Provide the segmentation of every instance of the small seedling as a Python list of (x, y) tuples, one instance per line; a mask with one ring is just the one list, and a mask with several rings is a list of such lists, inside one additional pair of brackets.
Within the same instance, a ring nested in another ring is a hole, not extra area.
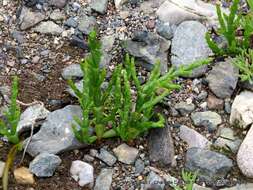
[(174, 189), (177, 190), (193, 190), (193, 186), (197, 178), (197, 172), (194, 173), (188, 172), (183, 169), (182, 172), (182, 178), (184, 182), (184, 186), (182, 188), (176, 185), (175, 187), (174, 185)]

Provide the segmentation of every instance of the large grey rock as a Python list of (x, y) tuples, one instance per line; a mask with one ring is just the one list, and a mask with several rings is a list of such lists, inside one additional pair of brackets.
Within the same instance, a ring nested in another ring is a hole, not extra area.
[(91, 188), (93, 187), (94, 181), (94, 170), (93, 166), (85, 162), (78, 160), (72, 162), (70, 170), (71, 177), (76, 181), (78, 181), (79, 185), (80, 186), (82, 187), (87, 185)]
[(191, 118), (193, 121), (194, 125), (199, 127), (203, 126), (208, 128), (208, 130), (212, 131), (216, 130), (217, 126), (222, 123), (222, 120), (220, 115), (215, 112), (210, 111), (207, 111), (203, 112), (196, 112), (191, 114)]
[(226, 176), (226, 175), (231, 169), (233, 165), (232, 160), (223, 155), (209, 150), (197, 148), (191, 148), (187, 150), (186, 159), (186, 168), (192, 172), (194, 172), (198, 171), (198, 176), (202, 179), (209, 183), (214, 183), (218, 180)]
[(34, 125), (35, 128), (36, 121), (44, 120), (48, 115), (50, 112), (43, 106), (45, 105), (40, 104), (36, 104), (29, 107), (21, 114), (19, 123), (18, 124), (17, 129), (18, 133), (21, 133), (27, 130), (30, 130), (32, 125)]
[(241, 145), (238, 152), (237, 157), (237, 163), (241, 171), (245, 176), (249, 178), (253, 178), (253, 127), (252, 125)]
[(148, 143), (149, 143), (149, 157), (152, 162), (158, 162), (164, 165), (174, 165), (175, 161), (174, 160), (174, 149), (173, 140), (171, 136), (170, 128), (171, 127), (166, 124), (167, 125), (163, 128), (152, 129), (150, 132)]
[(34, 26), (39, 23), (46, 18), (46, 15), (40, 12), (33, 12), (29, 9), (24, 6), (23, 5), (19, 19), (20, 28), (21, 30), (25, 30), (30, 28)]
[(230, 124), (233, 125), (238, 125), (244, 128), (248, 127), (249, 126), (253, 123), (253, 92), (247, 91), (243, 91), (238, 95), (236, 96), (232, 105), (230, 117)]
[(201, 1), (195, 0), (166, 0), (159, 8), (156, 13), (158, 15), (159, 19), (165, 22), (168, 22), (172, 24), (179, 24), (184, 21), (189, 20), (203, 20), (201, 19), (212, 21), (216, 19), (217, 18), (216, 9), (214, 5), (205, 3)]
[(141, 64), (149, 70), (153, 70), (152, 69), (154, 65), (157, 61), (160, 61), (161, 65), (161, 72), (163, 73), (167, 72), (167, 67), (168, 61), (167, 56), (168, 58), (168, 51), (170, 46), (170, 42), (156, 34), (150, 33), (146, 31), (142, 31), (142, 32), (135, 33), (135, 35), (133, 39), (132, 40), (128, 40), (123, 43), (124, 47), (128, 53), (142, 61)]
[(210, 89), (217, 97), (222, 98), (230, 98), (230, 97), (233, 93), (236, 87), (238, 80), (239, 70), (231, 63), (232, 61), (230, 60), (225, 61), (227, 62), (221, 62), (217, 63), (209, 73), (207, 77), (208, 85)]
[(83, 73), (81, 69), (80, 64), (72, 64), (64, 68), (62, 72), (62, 76), (65, 80), (72, 79), (81, 78), (83, 77)]
[[(42, 152), (46, 152), (50, 153), (55, 154), (69, 150), (76, 149), (87, 146), (87, 145), (81, 143), (76, 139), (72, 129), (72, 125), (74, 122), (73, 116), (81, 118), (82, 114), (81, 107), (73, 105), (69, 105), (62, 109), (49, 113), (48, 117), (41, 127), (40, 131), (34, 135), (27, 149), (27, 151), (31, 156), (35, 156)], [(28, 141), (26, 140), (24, 144)]]
[(108, 0), (92, 0), (91, 5), (90, 5), (93, 10), (99, 13), (104, 14), (105, 14), (107, 10)]
[(179, 136), (183, 141), (187, 142), (189, 148), (195, 147), (202, 148), (209, 148), (211, 144), (211, 142), (209, 142), (207, 138), (206, 138), (196, 131), (195, 130), (183, 125), (179, 127), (181, 128), (180, 129)]
[[(208, 58), (211, 53), (212, 53), (205, 39), (205, 35), (207, 31), (206, 27), (202, 24), (196, 21), (185, 21), (178, 26), (174, 34), (174, 36), (172, 40), (172, 44), (171, 53), (172, 54), (171, 61), (172, 65), (176, 66), (177, 67), (181, 65), (188, 65), (195, 61)], [(207, 66), (205, 65), (200, 67), (193, 70), (191, 76), (192, 77), (198, 77), (204, 74), (207, 70)]]
[(37, 32), (44, 34), (55, 35), (61, 35), (61, 34), (64, 30), (60, 26), (56, 24), (52, 21), (45, 21), (47, 22), (43, 22), (39, 24), (39, 25), (34, 28), (34, 31)]
[(82, 15), (78, 21), (79, 25), (78, 23), (78, 30), (82, 32), (84, 34), (88, 35), (92, 30), (96, 29), (97, 25), (96, 27), (97, 23), (96, 25), (96, 19), (94, 17), (85, 15)]
[(114, 154), (115, 154), (119, 161), (126, 164), (133, 164), (135, 161), (138, 155), (139, 151), (139, 150), (133, 147), (131, 147), (126, 144), (122, 144), (117, 147), (113, 149)]
[(49, 177), (53, 176), (54, 173), (56, 169), (61, 163), (62, 162), (59, 156), (53, 155), (55, 154), (51, 154), (44, 152), (46, 153), (42, 153), (35, 157), (33, 161), (31, 162), (29, 166), (29, 170), (38, 177)]
[(111, 185), (112, 181), (113, 169), (102, 169), (102, 170), (96, 180), (96, 181), (95, 185), (94, 190), (110, 190)]

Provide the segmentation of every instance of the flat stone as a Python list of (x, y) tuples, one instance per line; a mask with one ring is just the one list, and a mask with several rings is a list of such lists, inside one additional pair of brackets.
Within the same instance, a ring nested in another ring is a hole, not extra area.
[(158, 189), (163, 190), (165, 188), (165, 184), (164, 179), (154, 172), (152, 170), (147, 177), (147, 181), (148, 187), (147, 185), (146, 189), (152, 188), (150, 189), (156, 189), (154, 190)]
[(135, 172), (136, 174), (140, 174), (144, 171), (145, 167), (145, 163), (140, 159), (137, 159), (135, 163)]
[(186, 102), (180, 102), (176, 104), (175, 105), (175, 109), (183, 116), (184, 116), (194, 111), (195, 107), (196, 106), (192, 103), (189, 103), (189, 104)]
[(193, 184), (193, 190), (213, 190), (210, 188), (201, 186), (197, 184)]
[(196, 131), (195, 130), (183, 125), (179, 127), (181, 128), (180, 129), (179, 136), (183, 141), (187, 142), (188, 146), (188, 148), (196, 147), (199, 148), (204, 148), (208, 149), (210, 147), (211, 143), (212, 142), (209, 142), (207, 138), (206, 138)]
[(234, 91), (236, 87), (238, 80), (239, 70), (232, 64), (232, 60), (230, 59), (225, 62), (220, 62), (216, 63), (216, 64), (209, 73), (207, 77), (207, 79), (208, 85), (210, 89), (217, 97), (222, 98), (230, 98)]
[[(54, 154), (70, 150), (77, 149), (88, 146), (82, 143), (81, 143), (76, 139), (72, 129), (72, 125), (74, 122), (73, 116), (77, 117), (81, 119), (82, 114), (81, 107), (73, 105), (68, 105), (62, 109), (49, 113), (49, 114), (46, 120), (42, 125), (40, 131), (34, 135), (26, 151), (32, 156), (36, 156), (40, 153), (46, 152)], [(28, 141), (26, 140), (24, 144)]]
[(2, 178), (5, 165), (5, 162), (0, 161), (0, 178)]
[(64, 68), (62, 72), (62, 76), (65, 80), (72, 79), (81, 78), (83, 77), (83, 73), (81, 69), (80, 64), (72, 64)]
[(195, 126), (199, 127), (203, 126), (208, 128), (209, 131), (213, 131), (216, 130), (217, 126), (222, 123), (221, 116), (215, 112), (207, 111), (203, 112), (196, 112), (191, 114), (191, 118)]
[(91, 5), (90, 4), (91, 9), (92, 9), (97, 12), (103, 14), (105, 14), (107, 10), (108, 0), (92, 0)]
[(50, 15), (50, 19), (54, 20), (55, 21), (64, 20), (65, 18), (65, 14), (58, 9), (54, 10)]
[(70, 173), (72, 178), (76, 181), (78, 181), (79, 185), (80, 186), (82, 187), (87, 185), (91, 188), (93, 187), (94, 181), (94, 170), (93, 166), (85, 162), (78, 160), (74, 161), (73, 161), (70, 169)]
[(101, 147), (100, 152), (97, 156), (97, 158), (98, 158), (107, 164), (107, 165), (112, 166), (116, 163), (117, 159), (115, 156), (113, 156), (110, 152), (109, 153), (106, 149), (102, 148)]
[(96, 181), (95, 185), (94, 190), (110, 190), (111, 186), (113, 173), (113, 169), (102, 169), (102, 170), (96, 180)]
[(224, 178), (226, 175), (231, 169), (233, 165), (232, 160), (228, 159), (227, 157), (223, 155), (209, 150), (197, 148), (191, 148), (187, 150), (186, 159), (186, 167), (189, 171), (194, 172), (198, 171), (198, 177), (204, 180), (209, 183), (213, 183), (212, 184), (216, 182), (216, 180)]
[(247, 183), (245, 184), (237, 184), (236, 186), (227, 188), (223, 188), (222, 190), (252, 190), (253, 188), (253, 183)]
[(53, 176), (54, 173), (56, 169), (61, 163), (62, 162), (59, 156), (57, 156), (53, 154), (46, 153), (42, 153), (40, 154), (34, 158), (34, 160), (30, 163), (29, 168), (30, 171), (38, 177), (49, 177)]
[(149, 150), (149, 155), (150, 161), (154, 162), (158, 162), (164, 165), (173, 165), (175, 164), (174, 155), (174, 149), (173, 140), (171, 136), (170, 128), (171, 127), (166, 124), (164, 128), (159, 128), (150, 130), (149, 138), (148, 142)]
[(107, 36), (103, 36), (101, 40), (102, 44), (102, 47), (103, 51), (108, 52), (112, 50), (115, 40), (115, 35), (105, 35)]
[(35, 33), (36, 32), (38, 32), (44, 34), (57, 35), (61, 35), (61, 34), (64, 30), (58, 25), (56, 24), (52, 21), (45, 21), (47, 22), (42, 22), (37, 26), (34, 28)]
[[(171, 61), (172, 65), (178, 67), (181, 65), (188, 65), (194, 62), (195, 61), (208, 58), (211, 53), (212, 55), (212, 52), (208, 46), (207, 41), (206, 43), (205, 35), (207, 31), (207, 28), (202, 24), (196, 21), (185, 21), (178, 26), (174, 34), (174, 36), (172, 40), (171, 55), (172, 53)], [(189, 76), (192, 77), (198, 77), (206, 73), (207, 69), (206, 65), (200, 67), (193, 70), (191, 75)]]
[(234, 136), (234, 132), (233, 129), (226, 127), (222, 127), (221, 129), (220, 127), (218, 133), (219, 137), (225, 138), (230, 140), (234, 140), (237, 138)]
[(248, 132), (241, 145), (237, 154), (237, 164), (241, 171), (245, 176), (249, 178), (253, 178), (253, 128), (252, 125)]
[(73, 18), (75, 17), (71, 17), (67, 19), (64, 23), (65, 26), (76, 28), (78, 25), (77, 19)]
[(113, 149), (113, 151), (116, 156), (120, 162), (127, 164), (133, 164), (135, 161), (138, 155), (139, 151), (138, 149), (131, 147), (126, 144), (122, 144), (117, 147)]
[(176, 30), (176, 26), (175, 25), (171, 25), (169, 22), (158, 22), (158, 24), (156, 26), (157, 33), (161, 36), (168, 40), (171, 40), (173, 38), (175, 30)]
[(243, 91), (238, 95), (236, 96), (232, 105), (230, 117), (230, 124), (233, 125), (238, 125), (241, 127), (246, 128), (252, 124), (253, 122), (253, 92), (247, 91)]
[(218, 137), (216, 141), (215, 141), (213, 145), (221, 148), (228, 149), (234, 153), (237, 153), (242, 142), (242, 140), (238, 139), (232, 140), (220, 137)]
[(46, 118), (50, 112), (43, 106), (45, 105), (40, 104), (36, 104), (29, 107), (21, 114), (19, 124), (18, 122), (17, 130), (19, 134), (25, 131), (30, 130), (32, 125), (36, 126), (36, 121), (40, 121), (46, 119)]
[(30, 28), (34, 26), (42, 21), (46, 18), (46, 15), (42, 14), (44, 13), (38, 12), (33, 12), (29, 9), (24, 6), (23, 5), (19, 19), (20, 28), (21, 30), (25, 30)]
[(224, 100), (216, 98), (215, 96), (211, 95), (209, 95), (207, 101), (207, 105), (209, 109), (216, 110), (223, 110), (224, 108)]
[(14, 177), (17, 183), (20, 184), (25, 184), (23, 185), (27, 184), (31, 185), (35, 183), (35, 181), (32, 173), (30, 173), (29, 169), (25, 167), (21, 167), (14, 170)]

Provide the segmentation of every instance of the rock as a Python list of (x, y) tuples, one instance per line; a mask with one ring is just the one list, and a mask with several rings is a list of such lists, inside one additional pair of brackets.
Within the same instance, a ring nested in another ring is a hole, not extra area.
[(55, 21), (64, 20), (65, 18), (65, 17), (64, 13), (57, 9), (53, 11), (50, 15), (50, 19), (54, 20)]
[(20, 121), (18, 123), (17, 130), (19, 134), (25, 131), (30, 130), (32, 125), (36, 126), (36, 121), (40, 121), (46, 119), (46, 118), (50, 112), (45, 108), (43, 104), (36, 104), (29, 107), (22, 113), (20, 117)]
[(161, 71), (162, 73), (166, 73), (168, 68), (167, 67), (168, 61), (167, 56), (168, 58), (168, 51), (170, 46), (170, 42), (163, 38), (158, 35), (144, 31), (142, 32), (137, 32), (132, 40), (128, 40), (123, 43), (123, 45), (127, 52), (141, 61), (142, 66), (143, 66), (149, 70), (153, 70), (152, 69), (155, 63), (159, 60), (161, 64)]
[(206, 138), (196, 131), (195, 130), (183, 125), (179, 127), (181, 128), (180, 129), (179, 136), (183, 141), (187, 142), (189, 148), (195, 147), (200, 148), (204, 148), (208, 149), (209, 148), (211, 144), (208, 140), (207, 138)]
[(159, 19), (163, 21), (164, 22), (170, 22), (168, 23), (177, 25), (184, 21), (189, 20), (201, 20), (203, 19), (211, 21), (215, 20), (217, 18), (216, 9), (214, 5), (205, 3), (201, 1), (191, 0), (186, 1), (182, 0), (167, 0), (160, 6), (156, 13), (158, 15)]
[(123, 4), (129, 1), (127, 0), (114, 0), (114, 2), (116, 9), (119, 9), (117, 10), (121, 9)]
[(73, 18), (75, 17), (71, 17), (67, 19), (64, 23), (65, 26), (76, 28), (78, 25), (77, 19)]
[(101, 41), (102, 43), (102, 47), (103, 51), (108, 52), (112, 50), (115, 40), (115, 35), (107, 35), (103, 37), (102, 37)]
[(49, 177), (53, 176), (54, 173), (56, 169), (61, 163), (62, 162), (59, 156), (53, 155), (55, 154), (51, 154), (44, 152), (46, 153), (42, 153), (35, 157), (33, 161), (31, 162), (29, 166), (29, 170), (38, 177)]
[(25, 30), (30, 28), (34, 26), (42, 21), (46, 18), (46, 15), (42, 14), (44, 13), (38, 12), (33, 12), (29, 9), (24, 6), (23, 7), (19, 18), (19, 22), (20, 28), (21, 30)]
[(175, 109), (183, 116), (184, 116), (194, 111), (195, 107), (196, 106), (192, 103), (189, 103), (189, 104), (186, 102), (180, 102), (176, 104), (175, 105)]
[(171, 136), (170, 128), (171, 127), (166, 124), (164, 128), (151, 129), (148, 142), (149, 150), (149, 155), (150, 161), (154, 162), (158, 162), (164, 165), (174, 165), (175, 161), (174, 160), (174, 149), (173, 140)]
[(60, 34), (64, 31), (60, 26), (56, 24), (52, 21), (45, 21), (47, 22), (43, 22), (39, 24), (39, 25), (34, 28), (34, 31), (37, 32), (44, 34), (55, 35), (62, 35)]
[(117, 159), (109, 152), (105, 149), (103, 147), (102, 149), (101, 147), (100, 152), (97, 156), (97, 158), (98, 158), (107, 164), (107, 165), (112, 166), (116, 163)]
[(253, 92), (247, 91), (243, 91), (238, 95), (236, 96), (232, 105), (230, 119), (230, 124), (233, 125), (238, 125), (241, 127), (245, 128), (249, 126), (253, 123)]
[(16, 180), (18, 184), (29, 184), (31, 185), (35, 183), (35, 181), (32, 173), (30, 173), (29, 169), (25, 167), (21, 167), (19, 168), (18, 168), (14, 170), (14, 174), (15, 180)]
[(110, 190), (111, 185), (112, 181), (113, 169), (102, 169), (102, 170), (96, 180), (96, 181), (95, 185), (94, 190)]
[(19, 43), (21, 44), (26, 42), (25, 38), (24, 37), (24, 33), (16, 30), (14, 30), (11, 34), (14, 39)]
[(58, 8), (64, 8), (68, 1), (69, 0), (49, 0), (49, 4)]
[(207, 92), (203, 90), (204, 91), (199, 92), (201, 93), (195, 98), (199, 101), (201, 101), (206, 99), (208, 95), (208, 93)]
[(140, 159), (137, 159), (135, 163), (135, 172), (136, 174), (140, 174), (144, 171), (145, 167), (145, 166), (144, 162)]
[(239, 72), (237, 68), (231, 63), (231, 60), (227, 60), (226, 62), (221, 62), (217, 63), (209, 73), (207, 77), (207, 79), (208, 85), (210, 89), (217, 97), (222, 98), (229, 98), (233, 93), (236, 87), (238, 79)]
[(163, 190), (165, 187), (165, 183), (163, 179), (164, 178), (162, 178), (154, 172), (152, 170), (147, 177), (147, 181), (148, 187), (145, 188), (148, 189), (156, 189)]
[(80, 36), (73, 35), (70, 40), (71, 45), (76, 46), (82, 49), (87, 50), (88, 48), (88, 46), (84, 39), (79, 37)]
[(5, 165), (5, 162), (0, 161), (0, 178), (2, 178)]
[(64, 68), (62, 72), (62, 76), (65, 80), (72, 79), (81, 78), (83, 77), (83, 73), (81, 69), (80, 64), (72, 64)]
[(131, 147), (124, 143), (124, 144), (119, 145), (118, 147), (113, 149), (114, 154), (115, 154), (119, 161), (125, 164), (133, 164), (135, 161), (138, 155), (139, 151), (138, 149)]
[(91, 9), (92, 9), (97, 12), (103, 14), (105, 14), (107, 10), (108, 0), (92, 0), (91, 5), (90, 4)]
[(253, 178), (253, 128), (252, 125), (248, 132), (239, 149), (237, 156), (237, 162), (238, 166), (243, 174), (247, 177), (249, 178)]
[(219, 99), (212, 95), (209, 95), (207, 101), (207, 105), (209, 109), (219, 110), (223, 110), (224, 106), (224, 101), (221, 99)]
[(90, 188), (92, 188), (94, 183), (94, 170), (93, 166), (89, 164), (79, 160), (75, 160), (77, 161), (73, 161), (70, 169), (70, 173), (73, 179), (78, 182), (81, 187), (88, 185), (89, 185)]
[[(177, 67), (181, 65), (188, 65), (195, 61), (208, 58), (211, 53), (212, 53), (205, 39), (205, 35), (207, 31), (206, 27), (202, 24), (196, 21), (185, 21), (177, 27), (172, 40), (171, 55), (172, 53), (171, 61), (172, 65), (176, 66)], [(191, 76), (189, 77), (198, 77), (204, 74), (207, 70), (207, 66), (205, 65), (200, 67), (193, 70)]]
[(193, 189), (191, 190), (211, 190), (213, 189), (205, 187), (195, 184), (193, 184)]
[(214, 143), (213, 145), (221, 148), (228, 149), (234, 153), (237, 153), (242, 142), (240, 139), (232, 140), (220, 137), (218, 137), (218, 138)]
[(199, 127), (203, 126), (208, 128), (209, 131), (213, 131), (216, 130), (217, 126), (222, 123), (221, 116), (215, 112), (207, 111), (203, 112), (196, 112), (191, 114), (191, 118), (193, 121), (194, 125)]
[[(27, 149), (27, 151), (31, 156), (35, 156), (42, 152), (46, 152), (50, 153), (55, 154), (69, 150), (81, 148), (87, 145), (83, 144), (76, 140), (72, 127), (71, 127), (74, 122), (73, 116), (81, 118), (82, 114), (81, 107), (73, 105), (68, 105), (62, 109), (49, 113), (47, 119), (42, 125), (40, 131), (34, 135)], [(24, 143), (28, 142), (26, 140)]]
[(231, 140), (235, 140), (236, 139), (234, 135), (234, 131), (230, 128), (226, 127), (222, 127), (221, 129), (220, 127), (218, 133), (219, 137), (225, 138)]
[(242, 81), (244, 82), (240, 81), (239, 84), (239, 86), (246, 90), (253, 91), (253, 83), (251, 83), (248, 81)]
[(78, 24), (79, 22), (78, 29), (79, 31), (86, 35), (88, 35), (92, 30), (96, 29), (96, 20), (95, 18), (91, 16), (84, 15), (79, 19)]
[(157, 33), (161, 36), (168, 40), (171, 40), (173, 37), (174, 33), (176, 29), (176, 27), (174, 24), (173, 26), (168, 22), (162, 23), (164, 22), (158, 22), (157, 26), (156, 27)]
[(217, 180), (222, 178), (226, 176), (226, 175), (231, 169), (233, 165), (232, 160), (228, 159), (227, 157), (223, 155), (209, 150), (197, 148), (191, 148), (187, 150), (186, 159), (186, 167), (189, 171), (194, 172), (198, 171), (198, 177), (204, 180), (209, 183), (215, 183), (216, 181)]
[(222, 190), (252, 190), (253, 188), (253, 183), (247, 183), (245, 184), (237, 184), (236, 186), (227, 188), (223, 188)]

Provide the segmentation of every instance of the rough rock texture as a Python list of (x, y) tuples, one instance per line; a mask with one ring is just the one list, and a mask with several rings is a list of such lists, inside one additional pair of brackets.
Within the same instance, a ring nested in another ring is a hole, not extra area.
[(78, 160), (74, 161), (73, 161), (70, 169), (70, 173), (72, 178), (76, 181), (78, 181), (79, 185), (82, 187), (86, 185), (89, 185), (90, 188), (92, 188), (94, 183), (94, 170), (93, 166), (85, 162)]
[(42, 14), (44, 13), (38, 12), (33, 12), (29, 9), (24, 6), (23, 6), (19, 19), (20, 28), (21, 30), (25, 30), (30, 28), (37, 24), (46, 18), (46, 15)]
[(53, 176), (54, 173), (56, 169), (61, 163), (62, 162), (59, 156), (57, 156), (53, 154), (46, 153), (42, 153), (40, 154), (34, 158), (34, 160), (30, 163), (29, 168), (30, 171), (38, 177), (49, 177)]
[(94, 190), (110, 190), (111, 184), (112, 183), (113, 169), (102, 169), (102, 170), (96, 180), (96, 181), (95, 185)]
[(108, 0), (92, 0), (91, 7), (94, 11), (99, 12), (97, 13), (105, 14), (107, 10)]
[(241, 171), (246, 177), (253, 178), (253, 128), (252, 125), (241, 145), (238, 152), (237, 157), (237, 163)]
[(29, 169), (25, 167), (21, 167), (14, 170), (14, 176), (17, 182), (17, 183), (22, 184), (27, 184), (31, 185), (35, 183), (35, 181), (32, 173), (30, 173)]
[(148, 143), (149, 141), (149, 153), (150, 161), (154, 162), (158, 162), (164, 165), (173, 165), (175, 164), (174, 157), (174, 149), (173, 140), (171, 136), (170, 128), (171, 127), (167, 125), (163, 128), (152, 129), (150, 132)]
[[(211, 53), (211, 51), (207, 44), (205, 39), (205, 35), (207, 31), (206, 27), (202, 24), (196, 21), (185, 21), (177, 27), (173, 37), (172, 42), (171, 55), (172, 53), (171, 61), (172, 65), (176, 66), (192, 64), (191, 63), (197, 60), (208, 58), (208, 57)], [(191, 75), (191, 77), (197, 77), (203, 75), (207, 70), (207, 65), (194, 69)]]
[(235, 97), (235, 98), (232, 105), (230, 119), (230, 124), (233, 125), (238, 125), (244, 128), (245, 128), (253, 123), (253, 92), (248, 91), (244, 91)]
[(50, 153), (55, 154), (69, 150), (81, 148), (87, 146), (84, 144), (82, 144), (75, 139), (71, 125), (74, 123), (73, 116), (81, 117), (82, 114), (79, 106), (69, 105), (62, 109), (51, 112), (48, 116), (46, 120), (41, 127), (40, 131), (34, 135), (28, 147), (27, 151), (31, 156), (35, 156), (42, 152), (46, 152)]
[(196, 112), (191, 114), (191, 119), (192, 119), (195, 126), (199, 126), (199, 127), (203, 126), (208, 128), (211, 131), (215, 130), (220, 123), (221, 125), (222, 119), (221, 121), (221, 116), (215, 112), (210, 111), (206, 111), (204, 112)]
[(139, 151), (138, 149), (131, 147), (126, 144), (122, 144), (117, 147), (113, 149), (113, 151), (116, 156), (120, 162), (127, 164), (133, 164), (135, 161), (138, 155)]
[(208, 85), (211, 90), (217, 97), (222, 98), (230, 98), (230, 97), (233, 93), (236, 87), (238, 80), (238, 76), (239, 72), (238, 68), (237, 68), (232, 64), (232, 60), (230, 59), (225, 62), (221, 62), (217, 63), (209, 73), (207, 77)]
[(30, 127), (33, 125), (35, 125), (36, 121), (44, 120), (50, 112), (44, 107), (45, 106), (41, 104), (37, 104), (29, 107), (21, 114), (19, 123), (18, 124), (17, 129), (18, 133), (21, 133), (32, 128)]
[(83, 73), (81, 69), (80, 64), (72, 64), (64, 68), (62, 72), (62, 76), (65, 80), (70, 79), (81, 78), (83, 77)]
[(175, 105), (175, 109), (183, 116), (188, 114), (194, 111), (195, 107), (196, 106), (192, 103), (188, 104), (187, 102), (180, 102), (176, 104)]
[(222, 190), (252, 190), (253, 188), (253, 183), (247, 183), (245, 184), (237, 184), (236, 186), (227, 188), (223, 188)]
[(56, 24), (52, 21), (45, 21), (47, 22), (42, 22), (37, 26), (34, 28), (35, 33), (36, 32), (38, 32), (44, 34), (57, 35), (61, 35), (64, 30), (58, 25)]
[(208, 140), (207, 138), (206, 138), (196, 131), (195, 130), (183, 125), (181, 127), (180, 125), (180, 130), (179, 135), (182, 140), (186, 142), (187, 142), (189, 148), (195, 147), (202, 148), (209, 148), (211, 144)]
[(101, 147), (100, 152), (97, 156), (97, 158), (98, 158), (107, 164), (107, 165), (112, 166), (116, 163), (117, 159), (116, 157), (105, 149), (103, 147), (102, 149)]
[(49, 4), (58, 8), (64, 8), (68, 1), (69, 0), (50, 0), (49, 3)]
[(79, 22), (78, 29), (79, 30), (84, 34), (87, 35), (93, 30), (96, 29), (96, 20), (95, 18), (91, 16), (84, 15), (77, 21)]
[(191, 171), (193, 172), (198, 171), (198, 176), (203, 179), (209, 183), (215, 183), (215, 181), (224, 177), (225, 177), (228, 172), (229, 172), (233, 165), (232, 160), (229, 159), (225, 156), (221, 154), (211, 151), (205, 149), (195, 148), (191, 148), (187, 151), (186, 158), (186, 168)]

